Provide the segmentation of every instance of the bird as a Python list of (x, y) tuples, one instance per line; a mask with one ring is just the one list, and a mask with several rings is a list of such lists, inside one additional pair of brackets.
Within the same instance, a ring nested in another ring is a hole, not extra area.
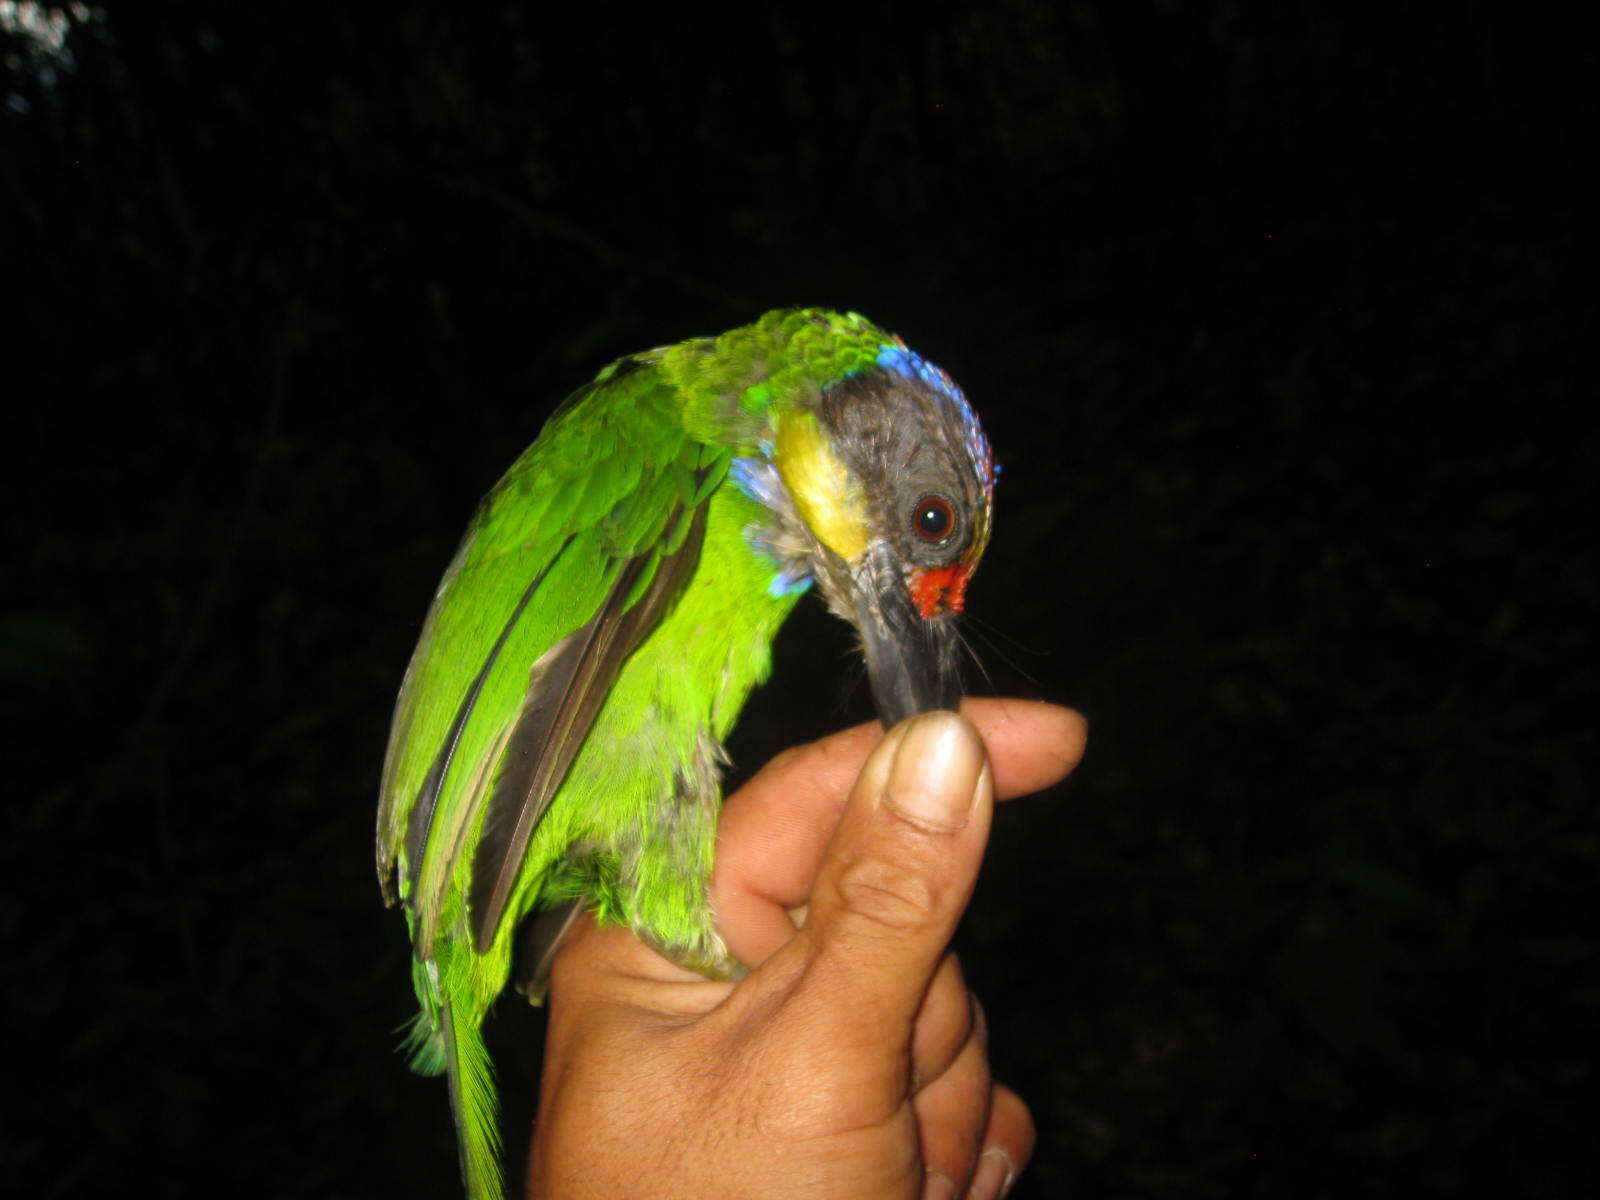
[(501, 1198), (497, 1088), (480, 1026), (494, 1001), (512, 982), (539, 1003), (561, 935), (586, 910), (601, 923), (627, 926), (666, 957), (714, 979), (743, 973), (717, 934), (708, 897), (727, 737), (751, 689), (768, 677), (774, 636), (803, 593), (815, 587), (830, 610), (856, 629), (877, 714), (886, 727), (924, 711), (956, 708), (961, 693), (955, 621), (989, 537), (996, 466), (974, 409), (947, 374), (861, 315), (816, 307), (775, 310), (740, 328), (621, 357), (569, 397), (479, 505), (428, 609), (396, 703), (381, 780), (375, 858), (385, 903), (402, 906), (412, 945), (411, 974), (420, 1009), (404, 1041), (415, 1071), (448, 1076), (463, 1185), (472, 1200)]

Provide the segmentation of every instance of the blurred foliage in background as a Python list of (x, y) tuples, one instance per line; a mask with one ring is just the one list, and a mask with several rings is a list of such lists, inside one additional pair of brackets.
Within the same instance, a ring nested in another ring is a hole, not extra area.
[[(1090, 716), (1091, 752), (1074, 783), (1005, 810), (960, 947), (990, 1016), (998, 1072), (1034, 1103), (1042, 1144), (1019, 1197), (1586, 1195), (1597, 979), (1594, 760), (1597, 436), (1578, 366), (1595, 334), (1593, 285), (1575, 271), (1592, 43), (1502, 5), (1347, 7), (1331, 0), (758, 6), (726, 26), (675, 9), (625, 21), (603, 5), (549, 24), (541, 5), (7, 4), (0, 4), (0, 262), (4, 271), (6, 550), (0, 581), (0, 707), (7, 745), (0, 911), (14, 1114), (0, 1153), (18, 1195), (450, 1196), (456, 1192), (443, 1086), (405, 1073), (393, 1032), (410, 1011), (403, 923), (378, 905), (369, 828), (389, 707), (428, 598), (473, 505), (564, 394), (613, 356), (810, 302), (860, 309), (942, 363), (975, 399), (1003, 463), (995, 539), (971, 597), (972, 631), (998, 690), (1073, 702)], [(795, 621), (733, 747), (738, 771), (869, 711), (845, 632), (811, 604)], [(508, 1003), (495, 1028), (516, 1122), (528, 1120), (539, 1021)]]

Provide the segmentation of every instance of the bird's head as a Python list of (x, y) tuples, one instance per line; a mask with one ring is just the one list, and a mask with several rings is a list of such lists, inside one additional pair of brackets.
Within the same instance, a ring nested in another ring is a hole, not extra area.
[(744, 492), (763, 502), (774, 516), (757, 538), (779, 567), (774, 588), (796, 587), (815, 579), (832, 610), (859, 631), (876, 707), (886, 726), (929, 709), (955, 709), (960, 693), (954, 618), (962, 612), (968, 582), (988, 541), (994, 468), (987, 441), (968, 403), (948, 376), (894, 339), (886, 339), (870, 364), (818, 389), (812, 399), (777, 411), (766, 455), (737, 463), (735, 477)]

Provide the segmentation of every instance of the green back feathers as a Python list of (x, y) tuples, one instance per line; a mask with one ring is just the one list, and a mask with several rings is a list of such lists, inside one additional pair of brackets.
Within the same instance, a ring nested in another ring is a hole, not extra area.
[(823, 387), (869, 368), (891, 337), (863, 317), (816, 308), (772, 311), (752, 324), (713, 338), (694, 339), (659, 351), (662, 370), (683, 399), (685, 427), (698, 440), (722, 444), (736, 454), (753, 453), (769, 433), (773, 406), (814, 405)]
[[(669, 388), (655, 371), (636, 371), (586, 389), (582, 399), (555, 419), (481, 503), (430, 610), (397, 705), (382, 790), (378, 852), (381, 877), (398, 868), (400, 895), (426, 912), (446, 881), (436, 870), (414, 891), (431, 857), (455, 853), (469, 816), (456, 801), (486, 781), (475, 777), (511, 712), (527, 693), (529, 667), (542, 653), (591, 618), (624, 562), (658, 543), (683, 496), (696, 494), (701, 447), (688, 443)], [(442, 775), (427, 823), (411, 820), (432, 772)], [(424, 847), (410, 826), (433, 827)], [(466, 720), (456, 727), (468, 699), (473, 702)]]

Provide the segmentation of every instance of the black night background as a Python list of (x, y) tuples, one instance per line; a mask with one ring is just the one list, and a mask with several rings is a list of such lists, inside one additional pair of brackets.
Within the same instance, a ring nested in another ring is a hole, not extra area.
[[(1589, 1195), (1596, 951), (1594, 399), (1577, 366), (1595, 330), (1592, 282), (1575, 270), (1593, 140), (1593, 44), (1519, 6), (1179, 0), (749, 6), (742, 17), (624, 17), (612, 6), (462, 5), (47, 4), (0, 2), (0, 268), (4, 268), (5, 554), (0, 573), (0, 701), (6, 738), (0, 904), (10, 1088), (0, 1176), (15, 1195), (457, 1196), (445, 1087), (406, 1072), (393, 1033), (412, 1011), (403, 920), (380, 906), (369, 844), (389, 708), (432, 590), (475, 503), (565, 395), (617, 354), (741, 325), (771, 307), (813, 303), (865, 312), (947, 369), (974, 400), (1003, 464), (994, 537), (967, 609), (987, 670), (970, 688), (1068, 702), (1090, 719), (1089, 756), (1067, 786), (1005, 807), (958, 948), (991, 1021), (996, 1072), (1034, 1105), (1041, 1145), (1015, 1196), (1099, 1198)], [(731, 746), (737, 772), (871, 712), (846, 629), (805, 603)], [(490, 1027), (513, 1123), (528, 1123), (542, 1018), (511, 999)]]

